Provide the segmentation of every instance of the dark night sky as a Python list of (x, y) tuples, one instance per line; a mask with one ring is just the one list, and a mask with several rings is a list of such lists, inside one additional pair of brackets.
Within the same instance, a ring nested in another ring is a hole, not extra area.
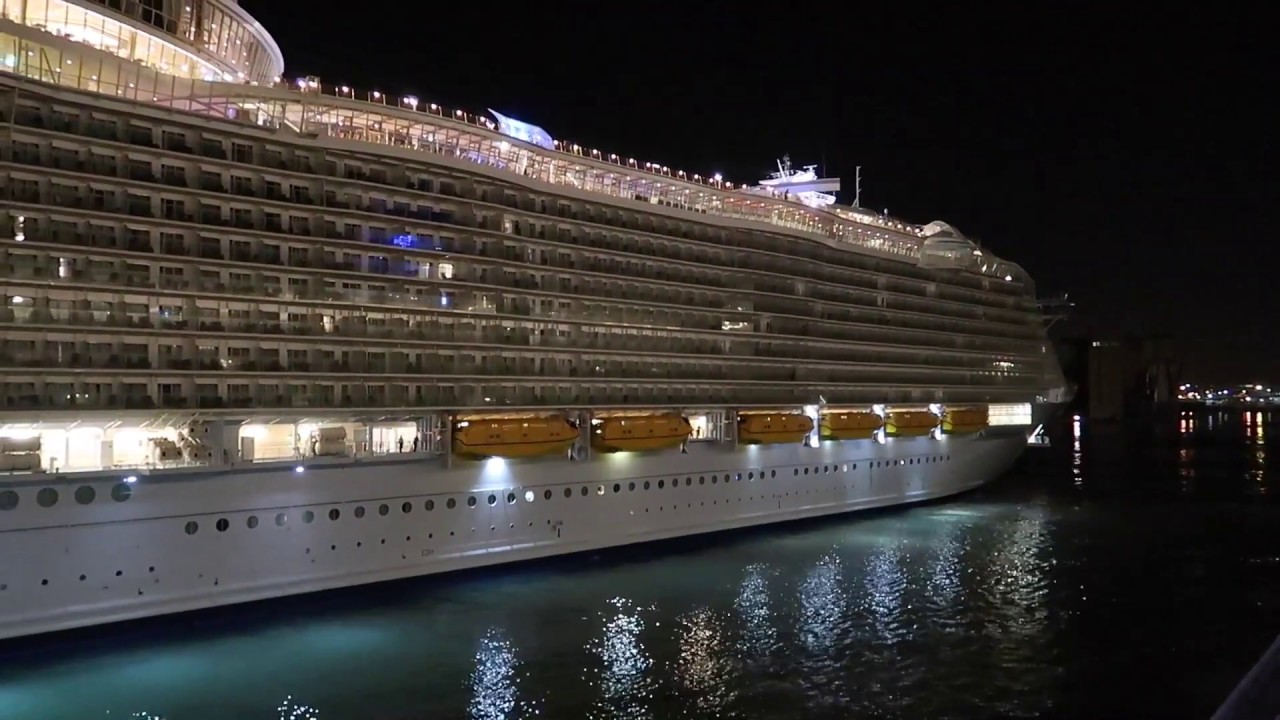
[(1211, 5), (1190, 16), (1174, 5), (1143, 17), (1121, 17), (1108, 5), (1095, 15), (1082, 6), (1019, 4), (1014, 12), (980, 18), (975, 6), (917, 13), (883, 2), (816, 15), (812, 5), (700, 3), (694, 10), (673, 2), (600, 10), (591, 4), (416, 3), (364, 0), (358, 12), (297, 11), (303, 3), (244, 0), (243, 4), (274, 35), (285, 54), (288, 76), (317, 75), (325, 82), (406, 94), (472, 111), (495, 110), (542, 126), (557, 138), (702, 174), (720, 171), (735, 182), (759, 180), (785, 152), (798, 164), (825, 162), (826, 173), (843, 177), (849, 202), (855, 165), (863, 166), (863, 204), (919, 223), (942, 218), (1032, 273), (1042, 294), (1069, 292), (1078, 305), (1075, 326), (1098, 335), (1172, 333), (1192, 381), (1280, 381), (1280, 336), (1273, 325), (1280, 303), (1274, 278), (1280, 238), (1262, 208), (1277, 209), (1275, 129), (1280, 128), (1274, 78), (1280, 63), (1262, 15), (1216, 16)]

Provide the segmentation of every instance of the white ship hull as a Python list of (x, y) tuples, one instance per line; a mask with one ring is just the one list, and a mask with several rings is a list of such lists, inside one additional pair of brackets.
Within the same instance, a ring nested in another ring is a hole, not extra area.
[[(591, 461), (462, 462), (445, 469), (436, 461), (401, 455), (325, 465), (309, 461), (301, 471), (291, 463), (187, 473), (142, 474), (125, 486), (121, 472), (63, 480), (60, 501), (43, 508), (35, 496), (50, 483), (34, 479), (25, 487), (22, 507), (6, 514), (5, 561), (0, 568), (0, 639), (362, 584), (940, 498), (977, 487), (1006, 471), (1026, 446), (1026, 428), (1002, 427), (972, 436), (825, 443), (817, 448), (788, 445), (741, 447), (692, 442), (687, 453), (597, 455)], [(123, 502), (114, 497), (126, 486), (131, 494)]]

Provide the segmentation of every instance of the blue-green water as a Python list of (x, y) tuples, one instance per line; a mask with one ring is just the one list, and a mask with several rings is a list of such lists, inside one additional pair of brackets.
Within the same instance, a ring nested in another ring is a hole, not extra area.
[(985, 490), (943, 504), (562, 560), (523, 569), (409, 582), (215, 613), (144, 622), (57, 638), (10, 642), (0, 658), (0, 718), (330, 719), (487, 718), (688, 718), (1207, 717), (1280, 630), (1280, 514), (1269, 453), (1270, 417), (1202, 413), (1165, 434), (1091, 431), (1073, 440), (1069, 423), (1022, 470)]

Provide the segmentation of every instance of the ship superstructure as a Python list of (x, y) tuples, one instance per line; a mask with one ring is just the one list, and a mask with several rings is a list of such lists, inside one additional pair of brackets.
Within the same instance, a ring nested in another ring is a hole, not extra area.
[(556, 140), (544, 130), (495, 112), (492, 118), (305, 78), (283, 83), (281, 54), (269, 35), (236, 4), (211, 0), (149, 4), (1, 0), (0, 329), (0, 637), (942, 496), (984, 483), (1017, 457), (1038, 405), (1062, 384), (1027, 275), (942, 223), (918, 226), (833, 201), (838, 182), (782, 163), (774, 177), (746, 187)]

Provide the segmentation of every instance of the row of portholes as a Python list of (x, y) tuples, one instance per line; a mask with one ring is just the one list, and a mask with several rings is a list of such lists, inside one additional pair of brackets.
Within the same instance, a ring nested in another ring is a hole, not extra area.
[[(85, 582), (89, 577), (85, 574), (80, 574), (77, 579), (81, 582)], [(48, 578), (41, 579), (41, 585), (46, 587), (51, 584)], [(118, 578), (123, 576), (124, 572), (121, 570), (116, 570), (114, 576)], [(147, 570), (148, 574), (154, 574), (156, 570), (155, 566), (151, 566)], [(4, 591), (8, 590), (8, 584), (0, 584), (0, 591)], [(157, 580), (154, 582), (158, 583), (160, 581)]]
[(895, 466), (900, 466), (926, 464), (949, 461), (951, 456), (945, 455), (943, 456), (938, 456), (915, 458), (891, 460), (871, 461), (870, 467), (875, 468)]
[[(36, 502), (40, 507), (49, 508), (57, 504), (60, 498), (58, 490), (51, 487), (45, 487), (36, 492)], [(10, 489), (0, 491), (0, 511), (7, 511), (16, 509), (20, 503), (21, 497), (17, 491)], [(81, 505), (89, 505), (96, 499), (97, 495), (95, 488), (89, 485), (82, 485), (74, 491), (73, 496), (76, 502)], [(127, 501), (132, 496), (132, 486), (124, 481), (111, 486), (110, 497), (117, 502)]]
[[(857, 463), (846, 463), (835, 465), (813, 466), (813, 473), (849, 472), (857, 469)], [(709, 475), (712, 485), (721, 483), (721, 477), (726, 485), (735, 480), (741, 482), (744, 478), (744, 472)], [(667, 485), (665, 478), (655, 481), (643, 480), (639, 485), (643, 490), (651, 490), (656, 483), (657, 489), (664, 489)], [(746, 472), (745, 476), (748, 481), (767, 478), (764, 469)], [(199, 529), (199, 524), (195, 520), (186, 522), (184, 530), (187, 535), (195, 535)], [(214, 523), (218, 533), (229, 530), (230, 522), (225, 518), (221, 518)], [(277, 527), (284, 527), (288, 521), (287, 513), (276, 513), (274, 521)], [(315, 521), (315, 513), (309, 509), (302, 513), (303, 524), (309, 524)], [(406, 500), (400, 504), (401, 514), (410, 514), (414, 507), (411, 501)], [(330, 521), (336, 521), (342, 516), (339, 508), (332, 508), (326, 513)], [(253, 529), (259, 526), (258, 516), (251, 516), (246, 519), (246, 528)], [(426, 499), (423, 504), (423, 511), (434, 511), (436, 507), (435, 499)], [(523, 497), (526, 502), (533, 503), (537, 496), (533, 490), (524, 490)], [(466, 504), (468, 508), (474, 508), (480, 503), (476, 495), (467, 496)], [(390, 514), (390, 504), (383, 503), (378, 506), (378, 515), (383, 516)], [(508, 504), (514, 504), (518, 498), (517, 492), (511, 491), (506, 493), (505, 499)], [(353, 511), (355, 518), (363, 518), (366, 514), (365, 506), (357, 506)], [(486, 498), (487, 505), (494, 506), (498, 503), (498, 494), (490, 493)], [(457, 508), (457, 499), (450, 497), (445, 502), (446, 509)], [(552, 489), (544, 489), (543, 500), (551, 500), (554, 496)], [(565, 487), (562, 492), (565, 499), (573, 497), (573, 488)], [(674, 490), (680, 486), (680, 478), (671, 478), (670, 487)], [(596, 485), (596, 495), (606, 494), (606, 485)], [(590, 494), (589, 486), (580, 486), (580, 495), (585, 497)], [(694, 480), (693, 476), (685, 476), (684, 483), (685, 487), (692, 486)], [(613, 483), (612, 488), (613, 493), (621, 493), (622, 483)], [(627, 485), (628, 491), (636, 491), (638, 484), (631, 480)], [(698, 485), (706, 485), (708, 476), (699, 475)], [(769, 470), (768, 478), (776, 478), (777, 470)], [(799, 476), (802, 468), (795, 468), (793, 474)], [(810, 472), (807, 466), (802, 473), (807, 476)]]
[[(900, 466), (949, 461), (950, 455), (918, 458), (872, 461), (870, 467), (876, 468), (892, 466)], [(54, 507), (60, 499), (56, 488), (44, 487), (37, 492), (36, 501), (39, 506), (46, 508)], [(18, 492), (11, 489), (0, 491), (0, 511), (16, 510), (21, 500)], [(75, 490), (74, 498), (79, 505), (90, 505), (96, 498), (97, 492), (92, 486), (82, 485)], [(110, 493), (115, 502), (126, 502), (132, 495), (132, 486), (122, 481), (112, 486)], [(857, 469), (857, 463), (835, 465), (812, 466), (812, 474), (825, 474), (833, 472), (847, 472)], [(746, 473), (748, 480), (764, 479), (765, 471), (759, 470)], [(810, 468), (793, 468), (793, 476), (810, 475)], [(526, 491), (524, 495), (527, 502), (533, 502), (535, 498), (533, 491)], [(506, 497), (508, 503), (514, 503), (517, 498), (516, 493), (508, 493)], [(467, 500), (468, 507), (476, 507), (477, 501), (474, 495)], [(488, 505), (496, 505), (497, 497), (492, 494), (488, 496)], [(455, 507), (456, 501), (450, 497), (446, 505), (451, 509)], [(544, 499), (552, 499), (552, 490), (545, 490)], [(720, 475), (712, 474), (712, 484), (718, 483)], [(564, 497), (571, 497), (572, 491), (565, 487)], [(769, 478), (776, 478), (776, 470), (769, 470)], [(685, 485), (692, 485), (692, 477), (685, 477)], [(680, 483), (677, 477), (671, 484), (674, 489)], [(706, 476), (699, 476), (699, 484), (705, 484)], [(743, 475), (740, 471), (733, 479), (742, 480)], [(603, 486), (597, 486), (598, 495), (604, 493)], [(650, 481), (644, 481), (644, 489), (650, 489)], [(725, 473), (724, 482), (730, 482), (731, 476)], [(582, 489), (583, 496), (589, 493), (585, 485)], [(424, 509), (434, 510), (434, 502), (428, 501), (432, 505)], [(664, 486), (663, 480), (658, 480), (659, 489)], [(614, 492), (619, 492), (620, 488), (615, 483)], [(635, 483), (631, 482), (630, 489), (635, 490)]]
[[(811, 488), (795, 492), (796, 495), (835, 490), (845, 489), (850, 486), (841, 486), (837, 485), (829, 488)], [(230, 521), (226, 518), (219, 518), (215, 523), (215, 528), (220, 532), (226, 532), (230, 527)], [(188, 535), (193, 535), (198, 532), (199, 524), (195, 521), (187, 521), (185, 530)], [(258, 516), (249, 516), (246, 520), (246, 526), (252, 530), (260, 524)], [(326, 515), (332, 521), (336, 521), (342, 516), (339, 508), (331, 508)], [(315, 513), (309, 510), (302, 513), (303, 523), (312, 523), (315, 519)], [(287, 513), (278, 513), (275, 518), (276, 526), (284, 526), (287, 522)], [(365, 506), (357, 506), (352, 513), (358, 518), (364, 517), (366, 513)], [(382, 503), (379, 507), (379, 514), (385, 516), (390, 514), (390, 506)], [(758, 500), (755, 496), (746, 498), (738, 497), (738, 503)], [(434, 500), (428, 500), (423, 505), (429, 509), (434, 506)], [(571, 488), (565, 488), (566, 497), (572, 496)], [(0, 584), (0, 592), (8, 589), (7, 584)], [(546, 490), (543, 496), (549, 499), (552, 491)], [(117, 570), (114, 576), (119, 577), (123, 576), (123, 571)], [(78, 577), (81, 582), (86, 581), (86, 576), (82, 574)], [(666, 506), (660, 506), (657, 511), (661, 512), (667, 510)], [(772, 499), (762, 495), (758, 499), (762, 501)], [(671, 505), (671, 511), (678, 511), (678, 505)], [(582, 487), (583, 495), (589, 495), (587, 488)], [(652, 485), (646, 480), (644, 486), (646, 490)], [(490, 524), (489, 531), (494, 532), (497, 527)], [(674, 479), (672, 484), (677, 487), (680, 479)], [(50, 580), (44, 579), (40, 584), (48, 585)], [(490, 495), (493, 500), (489, 504), (496, 504), (496, 497)], [(598, 494), (603, 494), (603, 486), (599, 486)], [(154, 573), (156, 568), (150, 567), (147, 572)], [(526, 491), (526, 497), (530, 497), (533, 491)], [(782, 497), (791, 496), (792, 492), (787, 492)], [(411, 503), (405, 502), (402, 507), (407, 506), (411, 507)], [(509, 528), (515, 528), (515, 523), (509, 523)], [(330, 550), (336, 550), (337, 545), (331, 545)], [(727, 474), (724, 481), (728, 482), (731, 478)], [(662, 487), (663, 481), (658, 481), (658, 487)], [(693, 504), (688, 504), (685, 508), (693, 508)], [(645, 507), (645, 513), (650, 512), (650, 508)], [(528, 522), (529, 527), (533, 527), (534, 522)], [(385, 545), (387, 540), (383, 539), (380, 544)], [(355, 546), (360, 547), (363, 543), (357, 542)], [(699, 502), (699, 506), (705, 506), (705, 502)], [(409, 542), (411, 538), (406, 536), (405, 541)], [(472, 527), (470, 532), (474, 533), (476, 529)], [(307, 553), (310, 554), (311, 549), (307, 547)], [(429, 533), (427, 537), (432, 538), (433, 534)], [(719, 502), (713, 500), (713, 506)], [(476, 503), (469, 503), (473, 508)], [(455, 534), (451, 530), (450, 537)], [(630, 483), (633, 487), (636, 483)], [(615, 488), (620, 487), (615, 484)]]

